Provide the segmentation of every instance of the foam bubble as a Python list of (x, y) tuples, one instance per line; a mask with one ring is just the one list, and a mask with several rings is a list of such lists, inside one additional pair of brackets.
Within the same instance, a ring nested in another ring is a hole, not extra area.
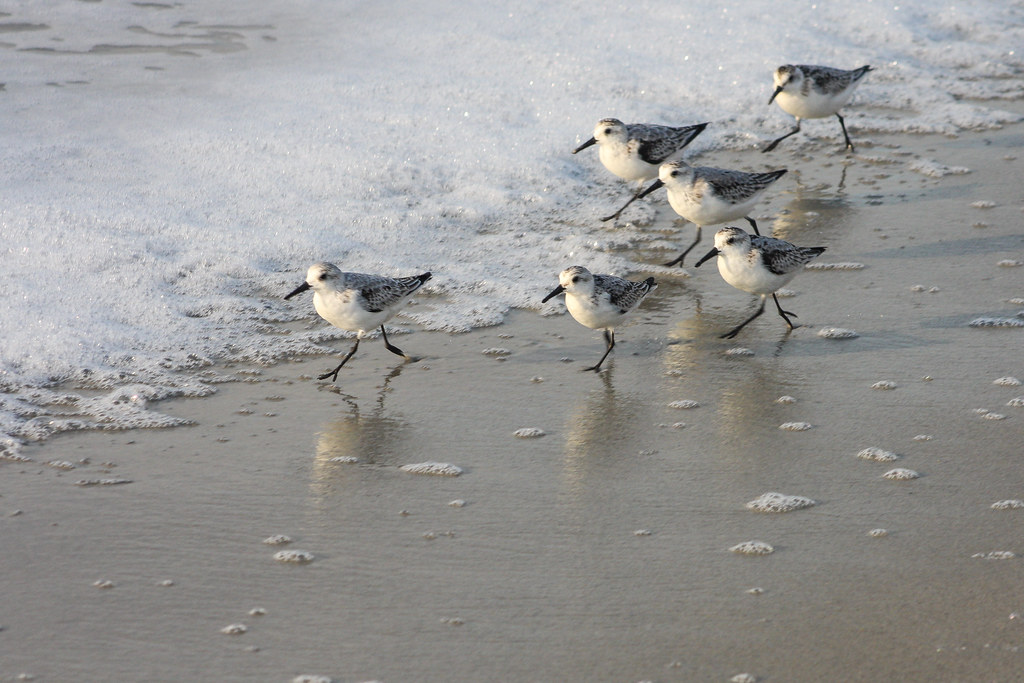
[(725, 355), (730, 356), (754, 356), (755, 352), (751, 349), (743, 347), (736, 347), (728, 349), (724, 353)]
[(1006, 405), (1012, 407), (1024, 407), (1024, 396), (1020, 396), (1009, 400)]
[(988, 209), (993, 208), (997, 205), (993, 201), (985, 200), (977, 200), (970, 204), (971, 208), (982, 209)]
[(466, 506), (466, 501), (462, 499), (456, 499), (449, 502), (447, 506), (454, 508), (462, 508)]
[(858, 337), (859, 335), (855, 330), (835, 327), (826, 327), (818, 331), (818, 336), (827, 339), (850, 339)]
[(999, 260), (996, 265), (999, 267), (1003, 267), (1007, 268), (1012, 267), (1019, 267), (1024, 265), (1024, 262), (1017, 260), (1008, 259)]
[(1017, 328), (1024, 327), (1024, 320), (1016, 318), (984, 317), (973, 319), (968, 325), (969, 327), (980, 328), (992, 327), (999, 328)]
[(766, 542), (757, 540), (753, 540), (740, 543), (728, 549), (736, 554), (756, 555), (765, 555), (773, 553), (775, 548)]
[(976, 553), (971, 556), (973, 558), (977, 558), (991, 560), (999, 560), (1014, 559), (1017, 555), (1011, 551), (993, 551), (986, 553)]
[(913, 437), (913, 441), (928, 441), (933, 440), (934, 437), (932, 435), (924, 434), (920, 434)]
[(1001, 510), (1017, 509), (1024, 508), (1024, 500), (1016, 499), (1008, 499), (995, 502), (990, 506), (992, 509)]
[(98, 588), (103, 589), (110, 589), (116, 586), (113, 581), (105, 579), (101, 579), (94, 582), (93, 585)]
[(865, 268), (865, 264), (854, 262), (824, 263), (818, 263), (816, 262), (805, 265), (805, 270), (817, 270), (821, 271), (836, 270), (860, 270)]
[(1006, 415), (993, 412), (986, 412), (980, 416), (982, 419), (991, 420), (1002, 420), (1006, 419)]
[(232, 635), (240, 635), (246, 633), (248, 629), (246, 625), (239, 623), (234, 623), (236, 624), (231, 624), (220, 629), (221, 633)]
[(327, 460), (328, 463), (345, 464), (353, 464), (359, 462), (358, 458), (354, 456), (334, 456)]
[(737, 674), (730, 678), (730, 683), (756, 683), (757, 677), (749, 673), (744, 672), (744, 673)]
[(700, 408), (700, 403), (694, 400), (690, 400), (675, 400), (669, 403), (669, 408), (674, 408), (681, 411), (689, 411), (695, 408)]
[(745, 591), (749, 594), (754, 595), (760, 595), (764, 593), (764, 589), (760, 587), (753, 587)]
[(778, 429), (788, 431), (805, 431), (810, 429), (814, 426), (809, 423), (805, 422), (787, 422), (779, 425)]
[(505, 348), (495, 347), (484, 349), (481, 353), (484, 355), (500, 357), (508, 356), (512, 354), (511, 350)]
[(45, 462), (46, 466), (52, 467), (56, 469), (67, 470), (75, 469), (76, 465), (68, 461), (56, 460)]
[(328, 676), (304, 674), (295, 676), (291, 681), (291, 683), (335, 683), (334, 679)]
[(637, 529), (632, 533), (636, 536), (640, 537), (649, 536), (653, 533), (648, 529)]
[(690, 400), (676, 400), (678, 401), (673, 401), (667, 404), (669, 408), (689, 410), (687, 409), (694, 409), (700, 407), (700, 403), (696, 401)]
[(857, 457), (863, 459), (881, 462), (891, 462), (896, 460), (899, 456), (893, 452), (884, 450), (876, 447), (869, 447), (858, 452)]
[(904, 481), (919, 478), (920, 474), (913, 470), (905, 468), (895, 468), (883, 474), (882, 477), (890, 480), (899, 481)]
[(775, 402), (779, 404), (792, 404), (796, 403), (796, 399), (793, 397), (788, 395), (784, 395), (777, 398)]
[(266, 538), (262, 541), (264, 544), (271, 545), (283, 545), (292, 542), (292, 538), (286, 535), (281, 534), (277, 534)]
[(313, 554), (307, 551), (299, 550), (281, 550), (273, 555), (273, 559), (281, 562), (303, 564), (312, 562), (315, 558)]
[(520, 438), (524, 439), (544, 437), (546, 433), (543, 429), (532, 427), (525, 427), (516, 430), (513, 434), (516, 438)]
[(883, 528), (877, 528), (870, 530), (867, 534), (868, 536), (878, 538), (887, 536), (889, 532)]
[(1018, 378), (1010, 376), (1001, 377), (993, 381), (993, 384), (1000, 386), (1019, 386), (1023, 383)]
[(416, 474), (434, 475), (443, 476), (458, 476), (462, 474), (463, 470), (457, 466), (447, 463), (429, 461), (421, 463), (403, 465), (399, 469), (405, 472)]
[(794, 495), (788, 495), (776, 492), (766, 492), (757, 498), (746, 503), (746, 508), (760, 512), (771, 513), (783, 513), (816, 505), (816, 501), (810, 498)]
[(884, 380), (873, 383), (870, 388), (877, 390), (893, 390), (898, 387), (895, 382), (887, 380)]
[(73, 485), (86, 487), (95, 486), (112, 486), (132, 483), (132, 480), (120, 478), (103, 478), (99, 479), (77, 480)]
[(248, 613), (251, 616), (262, 616), (266, 615), (266, 609), (261, 607), (255, 607), (250, 609)]

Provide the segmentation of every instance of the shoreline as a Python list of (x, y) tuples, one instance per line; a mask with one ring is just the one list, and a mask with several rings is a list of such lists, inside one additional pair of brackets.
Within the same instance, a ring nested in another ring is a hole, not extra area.
[[(623, 329), (601, 375), (579, 371), (603, 352), (602, 336), (568, 317), (513, 310), (503, 324), (459, 334), (416, 331), (393, 339), (421, 362), (403, 365), (376, 338), (365, 341), (332, 387), (307, 379), (335, 364), (336, 357), (308, 357), (263, 368), (229, 367), (243, 378), (204, 398), (160, 402), (161, 412), (196, 424), (164, 430), (62, 434), (22, 449), (32, 462), (0, 463), (5, 549), (0, 564), (11, 590), (0, 634), (5, 653), (1, 681), (27, 672), (39, 680), (284, 680), (311, 673), (341, 681), (466, 680), (666, 681), (723, 680), (745, 672), (763, 681), (1015, 680), (1024, 664), (1024, 608), (1019, 595), (1021, 509), (992, 510), (992, 503), (1024, 498), (1019, 444), (1024, 442), (1024, 411), (1009, 404), (1024, 388), (994, 380), (1024, 376), (1019, 353), (1024, 329), (969, 327), (975, 318), (1017, 316), (1023, 268), (999, 263), (1024, 260), (1019, 180), (1024, 174), (1024, 124), (955, 138), (868, 136), (853, 161), (829, 152), (812, 158), (799, 146), (772, 155), (796, 179), (757, 209), (758, 223), (795, 244), (829, 246), (820, 263), (864, 265), (800, 273), (785, 304), (803, 325), (789, 334), (771, 306), (734, 341), (717, 338), (750, 312), (752, 298), (726, 285), (711, 264), (674, 275), (652, 266), (659, 285)], [(657, 264), (693, 234), (662, 214), (652, 225), (578, 228), (606, 241), (629, 229), (642, 260)], [(809, 497), (816, 505), (781, 514), (755, 513), (744, 506), (767, 491)], [(458, 477), (409, 475), (401, 465), (447, 462), (463, 469)], [(928, 175), (888, 161), (909, 155), (927, 170), (967, 166), (970, 174)], [(743, 169), (746, 152), (719, 152), (700, 163)], [(756, 539), (775, 547), (769, 556), (743, 556), (728, 549)], [(315, 559), (302, 565), (274, 560), (277, 550), (307, 550)], [(899, 456), (891, 463), (857, 457), (870, 446)], [(882, 476), (893, 468), (913, 469), (920, 478), (896, 482)], [(823, 339), (826, 326), (854, 329), (855, 339)], [(76, 480), (129, 479), (124, 485), (75, 486)], [(262, 542), (277, 533), (294, 539), (281, 547)], [(538, 438), (516, 438), (522, 427), (544, 430)], [(689, 261), (710, 247), (710, 228)], [(220, 630), (240, 622), (247, 632), (232, 636)], [(558, 279), (538, 284), (538, 302)], [(779, 428), (805, 421), (804, 432)]]

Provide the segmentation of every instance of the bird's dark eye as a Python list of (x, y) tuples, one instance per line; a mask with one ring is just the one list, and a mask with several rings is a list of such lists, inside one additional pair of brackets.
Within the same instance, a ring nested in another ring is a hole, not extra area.
[(676, 170), (675, 170), (671, 172), (671, 176), (673, 177), (677, 177), (680, 175), (680, 171)]
[(611, 128), (607, 128), (603, 131), (605, 135), (609, 135), (611, 132)]
[(578, 276), (573, 276), (572, 281), (574, 283), (578, 283), (580, 279), (580, 277)]
[(319, 277), (320, 280), (324, 280), (327, 278), (327, 274), (326, 272), (322, 272)]
[(726, 244), (733, 244), (736, 240), (736, 238), (734, 237), (730, 237), (726, 240)]

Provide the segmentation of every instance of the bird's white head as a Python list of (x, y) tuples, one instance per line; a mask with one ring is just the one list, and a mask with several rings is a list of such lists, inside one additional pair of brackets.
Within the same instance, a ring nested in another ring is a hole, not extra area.
[(792, 65), (782, 65), (776, 69), (773, 75), (773, 79), (775, 88), (769, 102), (770, 105), (777, 95), (785, 90), (797, 90), (801, 87), (804, 77), (802, 70), (798, 66)]
[(626, 142), (627, 136), (627, 130), (626, 125), (617, 119), (611, 118), (606, 118), (601, 120), (596, 124), (593, 135), (594, 140), (599, 144), (603, 144), (611, 142)]
[(336, 265), (326, 262), (320, 262), (309, 267), (306, 278), (306, 283), (315, 290), (322, 288), (330, 284), (337, 284), (343, 277), (342, 272)]
[(659, 168), (659, 180), (666, 185), (670, 185), (674, 182), (681, 182), (683, 176), (687, 175), (690, 167), (684, 162), (680, 160), (674, 160), (663, 163)]
[(562, 271), (559, 276), (559, 282), (561, 287), (567, 292), (573, 294), (586, 294), (593, 290), (594, 284), (594, 278), (592, 273), (585, 267), (576, 265)]
[(750, 235), (743, 230), (737, 227), (726, 227), (718, 231), (715, 236), (715, 248), (723, 254), (733, 251), (745, 252), (749, 250), (751, 243)]

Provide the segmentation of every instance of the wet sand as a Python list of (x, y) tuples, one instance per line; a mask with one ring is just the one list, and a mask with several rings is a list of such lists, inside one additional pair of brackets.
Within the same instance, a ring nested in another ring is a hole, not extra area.
[[(792, 170), (757, 213), (760, 225), (797, 244), (829, 247), (818, 263), (864, 266), (802, 272), (783, 301), (803, 325), (789, 334), (772, 306), (733, 341), (718, 338), (752, 311), (752, 298), (724, 284), (712, 262), (696, 270), (650, 269), (661, 285), (618, 336), (606, 373), (581, 373), (604, 350), (600, 335), (562, 317), (517, 310), (500, 326), (458, 335), (418, 332), (391, 340), (423, 361), (404, 365), (375, 339), (364, 343), (333, 388), (310, 378), (336, 364), (336, 357), (305, 358), (271, 367), (224, 369), (240, 378), (206, 399), (167, 401), (160, 409), (196, 424), (172, 430), (66, 434), (25, 450), (32, 462), (0, 462), (0, 568), (5, 584), (0, 636), (0, 681), (28, 674), (38, 681), (183, 680), (288, 681), (305, 673), (340, 681), (727, 681), (744, 672), (759, 681), (1016, 681), (1024, 669), (1024, 509), (993, 510), (995, 501), (1024, 498), (1024, 408), (1007, 404), (1024, 390), (993, 381), (1024, 376), (1024, 328), (969, 326), (980, 317), (1013, 319), (1024, 307), (1024, 268), (1005, 263), (1024, 261), (1024, 126), (958, 137), (889, 137), (850, 131), (861, 147), (853, 158), (794, 136), (769, 158), (722, 152), (699, 162), (734, 168), (785, 166)], [(693, 234), (667, 211), (652, 226), (584, 226), (597, 239), (630, 234), (643, 262), (666, 262)], [(744, 505), (767, 491), (810, 497), (817, 505), (785, 513), (757, 513)], [(432, 460), (463, 468), (458, 477), (409, 474), (399, 466)], [(756, 539), (775, 547), (769, 555), (741, 555), (729, 548)], [(883, 463), (857, 457), (869, 446), (896, 453), (900, 459)], [(908, 169), (915, 162), (922, 168), (966, 167), (971, 173), (936, 176)], [(312, 552), (309, 564), (274, 560), (280, 549)], [(896, 467), (916, 470), (918, 479), (894, 482), (881, 475)], [(856, 330), (852, 339), (822, 339), (827, 326)], [(711, 247), (712, 228), (686, 264)], [(516, 438), (521, 427), (544, 430), (538, 438)], [(121, 485), (75, 485), (101, 479), (129, 480)], [(293, 539), (283, 546), (263, 543), (278, 533)], [(801, 421), (812, 426), (802, 432), (779, 427)], [(234, 623), (247, 627), (240, 635), (220, 632)], [(537, 285), (538, 301), (557, 280)]]

